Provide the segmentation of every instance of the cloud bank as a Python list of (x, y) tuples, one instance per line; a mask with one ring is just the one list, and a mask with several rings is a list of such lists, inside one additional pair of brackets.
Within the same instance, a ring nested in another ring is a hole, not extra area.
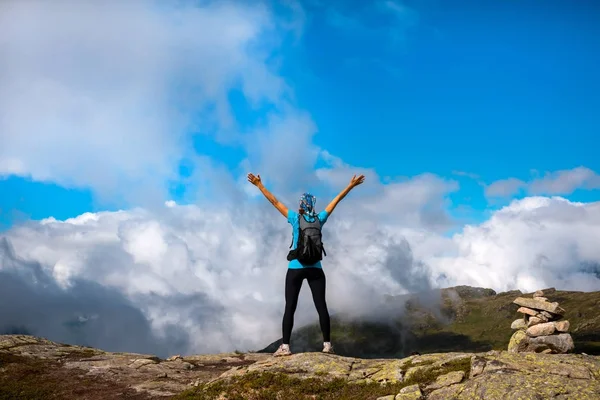
[[(285, 220), (273, 209), (250, 208), (241, 212), (170, 204), (156, 214), (141, 209), (84, 215), (65, 221), (49, 219), (12, 228), (4, 237), (0, 253), (1, 265), (0, 315), (4, 330), (15, 327), (64, 340), (84, 340), (88, 344), (111, 349), (133, 348), (139, 351), (170, 353), (210, 352), (257, 349), (280, 337), (286, 255), (291, 233)], [(329, 252), (324, 263), (328, 281), (328, 300), (331, 313), (358, 316), (371, 314), (381, 307), (384, 296), (464, 284), (487, 287), (500, 291), (515, 289), (530, 291), (551, 286), (568, 290), (600, 290), (600, 253), (594, 240), (600, 233), (600, 203), (582, 204), (559, 198), (534, 197), (512, 202), (481, 225), (467, 227), (459, 234), (447, 237), (430, 230), (407, 228), (402, 224), (374, 222), (343, 209), (333, 214), (325, 229), (325, 239)], [(297, 326), (315, 321), (316, 316), (309, 291), (304, 287), (296, 319)]]

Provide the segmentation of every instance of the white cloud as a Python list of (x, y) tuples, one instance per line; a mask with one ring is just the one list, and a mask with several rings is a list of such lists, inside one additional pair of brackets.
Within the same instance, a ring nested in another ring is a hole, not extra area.
[(505, 179), (496, 181), (489, 185), (485, 187), (485, 195), (488, 197), (509, 197), (519, 192), (522, 188), (526, 187), (526, 183), (518, 179), (514, 178)]
[(8, 0), (0, 3), (0, 171), (0, 175), (30, 176), (34, 180), (56, 182), (65, 186), (90, 187), (102, 194), (149, 192), (157, 199), (164, 195), (166, 181), (176, 176), (178, 161), (190, 153), (188, 132), (191, 127), (202, 132), (215, 133), (220, 140), (230, 140), (235, 126), (227, 98), (230, 89), (240, 87), (250, 102), (257, 105), (264, 101), (279, 102), (286, 85), (270, 68), (268, 59), (282, 38), (285, 21), (279, 21), (264, 6), (217, 2), (200, 6), (184, 2), (162, 6), (142, 0), (93, 2), (65, 1), (57, 2)]
[(532, 179), (527, 182), (514, 178), (510, 178), (496, 181), (485, 187), (485, 193), (487, 197), (509, 197), (514, 195), (523, 189), (530, 195), (567, 195), (572, 193), (578, 189), (596, 189), (600, 188), (600, 176), (592, 170), (585, 167), (582, 166), (571, 169), (548, 172), (542, 177)]
[(341, 190), (346, 187), (352, 175), (365, 174), (365, 181), (356, 192), (350, 195), (347, 207), (354, 209), (361, 212), (352, 212), (359, 218), (376, 218), (380, 220), (393, 221), (397, 224), (417, 229), (422, 227), (434, 230), (448, 228), (451, 219), (447, 212), (448, 201), (446, 195), (459, 189), (457, 182), (443, 179), (433, 174), (424, 174), (408, 179), (401, 179), (383, 184), (379, 176), (373, 169), (359, 168), (348, 165), (338, 158), (323, 150), (321, 156), (326, 165), (316, 171), (317, 176), (326, 183)]
[(518, 289), (528, 291), (553, 286), (562, 289), (591, 291), (600, 289), (600, 251), (594, 241), (600, 233), (600, 203), (573, 203), (561, 198), (529, 197), (512, 203), (494, 214), (488, 221), (478, 226), (466, 226), (461, 234), (454, 235), (455, 254), (425, 260), (441, 273), (449, 276), (448, 283), (491, 287), (498, 290)]
[(536, 195), (540, 194), (553, 195), (563, 195), (570, 194), (577, 189), (595, 189), (600, 188), (600, 176), (590, 169), (585, 167), (579, 167), (569, 170), (561, 170), (550, 173), (546, 173), (544, 177), (535, 179), (529, 183), (528, 191), (532, 194)]
[(316, 170), (317, 177), (322, 181), (333, 187), (341, 189), (348, 185), (350, 178), (354, 175), (365, 175), (365, 181), (367, 185), (374, 182), (377, 183), (380, 179), (377, 173), (373, 169), (356, 167), (349, 165), (339, 158), (333, 155), (326, 150), (320, 152), (320, 156), (326, 165)]
[(260, 173), (266, 184), (270, 185), (285, 195), (293, 191), (300, 191), (307, 187), (317, 184), (318, 180), (313, 171), (319, 155), (319, 149), (313, 142), (313, 137), (316, 131), (316, 127), (310, 116), (297, 111), (289, 111), (285, 116), (273, 115), (269, 118), (266, 126), (254, 132), (245, 138), (244, 144), (248, 157), (243, 164), (248, 169), (254, 170)]

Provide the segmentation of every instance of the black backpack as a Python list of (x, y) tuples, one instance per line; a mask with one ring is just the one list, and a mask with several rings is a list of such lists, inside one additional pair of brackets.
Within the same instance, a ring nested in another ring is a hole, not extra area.
[[(303, 265), (312, 265), (322, 260), (322, 256), (326, 254), (322, 241), (321, 224), (320, 220), (315, 215), (315, 222), (307, 222), (302, 215), (299, 215), (299, 230), (298, 245), (296, 249), (290, 251), (287, 257), (288, 261), (296, 259)], [(290, 247), (291, 248), (293, 244), (293, 238)]]

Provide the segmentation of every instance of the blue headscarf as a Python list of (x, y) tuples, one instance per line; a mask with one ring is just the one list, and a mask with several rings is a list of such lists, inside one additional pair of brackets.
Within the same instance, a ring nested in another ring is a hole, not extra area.
[(309, 193), (304, 193), (300, 198), (300, 208), (304, 211), (306, 215), (313, 217), (316, 215), (315, 209), (316, 201), (316, 197)]

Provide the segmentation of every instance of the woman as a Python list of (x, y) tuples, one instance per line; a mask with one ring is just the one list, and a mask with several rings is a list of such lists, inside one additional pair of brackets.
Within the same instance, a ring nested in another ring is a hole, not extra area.
[[(313, 300), (319, 315), (319, 321), (324, 340), (323, 353), (334, 353), (330, 338), (330, 320), (325, 297), (326, 281), (320, 261), (310, 265), (303, 264), (296, 258), (288, 256), (289, 261), (285, 284), (285, 310), (282, 324), (283, 342), (274, 354), (274, 356), (292, 355), (289, 347), (293, 324), (294, 315), (302, 283), (305, 278), (308, 282), (312, 293)], [(339, 202), (355, 187), (364, 182), (364, 175), (358, 176), (354, 175), (347, 187), (338, 194), (324, 210), (317, 214), (315, 208), (316, 198), (308, 193), (304, 193), (300, 200), (298, 212), (289, 209), (275, 198), (262, 184), (260, 176), (249, 173), (248, 180), (260, 190), (263, 194), (288, 221), (292, 226), (293, 238), (290, 255), (297, 249), (300, 230), (300, 218), (304, 218), (307, 223), (315, 223), (318, 219), (320, 227), (324, 224)]]

